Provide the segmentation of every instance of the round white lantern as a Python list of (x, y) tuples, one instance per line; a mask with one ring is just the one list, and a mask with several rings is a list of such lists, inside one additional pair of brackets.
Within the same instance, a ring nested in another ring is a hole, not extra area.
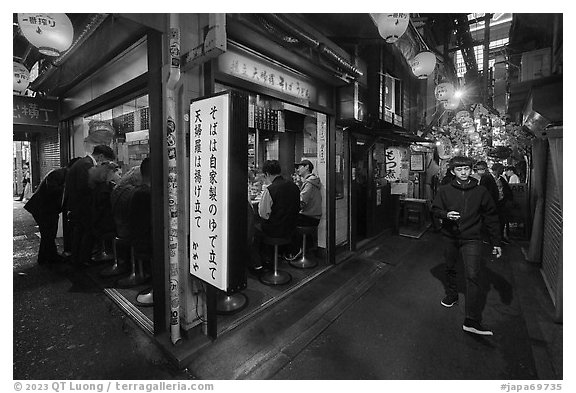
[(426, 51), (418, 53), (412, 60), (411, 65), (412, 71), (417, 78), (421, 79), (426, 79), (434, 70), (436, 63), (436, 57), (433, 53)]
[(21, 30), (26, 39), (33, 45), (37, 47), (41, 54), (51, 56), (58, 56), (65, 51), (71, 46), (73, 39), (73, 26), (66, 14), (32, 13), (18, 13), (18, 22)]
[(27, 68), (22, 64), (13, 60), (13, 94), (21, 94), (25, 91), (29, 84), (29, 80), (30, 74)]
[(443, 102), (445, 110), (456, 110), (460, 105), (460, 100), (457, 98), (453, 97), (448, 100)]
[(455, 89), (453, 85), (449, 83), (445, 82), (437, 85), (435, 89), (435, 96), (437, 100), (442, 101), (447, 101), (454, 97), (455, 91)]
[(409, 13), (381, 13), (379, 14), (371, 14), (375, 21), (380, 35), (385, 39), (387, 43), (395, 43), (405, 32), (409, 23)]

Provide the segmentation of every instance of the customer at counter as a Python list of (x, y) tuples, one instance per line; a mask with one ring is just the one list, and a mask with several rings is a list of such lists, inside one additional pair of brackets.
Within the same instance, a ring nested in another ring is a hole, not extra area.
[[(297, 226), (307, 226), (318, 227), (322, 215), (322, 206), (321, 185), (319, 177), (312, 173), (314, 167), (311, 161), (304, 159), (295, 165), (297, 174), (301, 181), (300, 190), (300, 211), (298, 215)], [(291, 250), (284, 254), (284, 258), (288, 260), (293, 260), (299, 257), (302, 253), (301, 244), (302, 240), (301, 236), (294, 234), (293, 239), (293, 245)], [(312, 244), (316, 245), (316, 238)]]
[(260, 221), (255, 224), (255, 230), (254, 241), (251, 248), (251, 254), (249, 270), (255, 274), (259, 274), (267, 263), (266, 262), (272, 260), (271, 250), (266, 248), (262, 243), (263, 236), (279, 238), (290, 238), (296, 228), (300, 206), (300, 190), (294, 183), (285, 179), (281, 175), (281, 168), (278, 160), (268, 160), (263, 163), (262, 171), (264, 175), (264, 182), (268, 185), (264, 190), (258, 206), (258, 214)]

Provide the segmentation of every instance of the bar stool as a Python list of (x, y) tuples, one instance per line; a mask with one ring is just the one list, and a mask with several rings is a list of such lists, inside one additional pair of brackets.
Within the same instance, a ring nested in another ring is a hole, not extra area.
[(129, 247), (129, 243), (126, 239), (116, 236), (113, 240), (113, 256), (114, 264), (104, 269), (100, 273), (100, 277), (109, 277), (118, 275), (122, 274), (126, 272), (126, 268), (124, 267), (126, 262), (120, 263), (123, 259), (119, 257), (119, 248), (125, 248)]
[(233, 293), (229, 293), (224, 291), (219, 291), (217, 299), (216, 310), (217, 314), (222, 315), (231, 315), (238, 312), (242, 310), (246, 307), (248, 303), (248, 299), (246, 295), (240, 292)]
[(296, 229), (297, 232), (302, 235), (302, 258), (295, 260), (289, 262), (292, 267), (303, 269), (316, 267), (318, 263), (315, 259), (311, 259), (306, 256), (306, 241), (307, 235), (315, 235), (317, 230), (317, 226), (297, 226)]
[(289, 283), (293, 277), (287, 272), (278, 269), (278, 264), (279, 256), (278, 247), (281, 245), (286, 245), (291, 243), (291, 238), (277, 238), (265, 236), (261, 239), (263, 243), (274, 247), (274, 267), (273, 271), (266, 272), (262, 273), (260, 277), (260, 281), (264, 284), (269, 285), (281, 285)]
[(149, 277), (144, 273), (143, 268), (142, 259), (140, 256), (136, 257), (134, 250), (134, 246), (130, 244), (130, 252), (131, 270), (129, 276), (118, 280), (117, 285), (120, 287), (126, 288), (136, 286), (141, 284), (145, 282)]
[(107, 243), (106, 240), (112, 238), (113, 234), (109, 233), (102, 235), (101, 243), (100, 248), (101, 246), (100, 252), (96, 255), (92, 257), (92, 261), (96, 262), (97, 263), (109, 261), (114, 259), (114, 256), (107, 253), (106, 247)]

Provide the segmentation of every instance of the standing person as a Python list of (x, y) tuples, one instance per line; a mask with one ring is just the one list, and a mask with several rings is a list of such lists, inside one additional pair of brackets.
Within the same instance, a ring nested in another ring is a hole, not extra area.
[(500, 221), (501, 233), (504, 244), (509, 244), (509, 240), (506, 232), (506, 228), (508, 225), (508, 214), (509, 202), (512, 202), (512, 192), (508, 183), (503, 175), (504, 167), (501, 163), (494, 163), (491, 169), (493, 176), (497, 185), (498, 193), (498, 197), (496, 204), (498, 215)]
[(114, 219), (112, 214), (111, 197), (111, 192), (121, 178), (121, 170), (118, 164), (111, 162), (105, 162), (89, 169), (90, 186), (93, 190), (92, 213), (92, 222), (91, 227), (95, 244), (96, 252), (92, 259), (95, 263), (104, 260), (111, 248), (106, 246), (111, 244), (111, 240), (115, 237), (116, 231)]
[(473, 160), (467, 157), (457, 156), (451, 159), (450, 168), (455, 177), (451, 183), (440, 188), (434, 200), (432, 209), (435, 215), (442, 219), (442, 229), (447, 281), (446, 294), (440, 303), (446, 307), (451, 307), (458, 302), (458, 295), (456, 283), (456, 264), (460, 254), (464, 264), (464, 271), (466, 286), (464, 331), (480, 335), (493, 335), (492, 331), (482, 326), (481, 322), (483, 289), (480, 281), (483, 268), (482, 248), (483, 226), (487, 229), (493, 248), (493, 253), (498, 259), (501, 255), (500, 234), (495, 204), (485, 187), (479, 187), (476, 179), (470, 177)]
[(67, 202), (69, 212), (68, 215), (72, 228), (73, 237), (72, 242), (72, 262), (78, 266), (81, 264), (89, 266), (93, 244), (92, 227), (92, 209), (93, 193), (90, 187), (89, 176), (89, 169), (103, 162), (110, 161), (115, 159), (115, 154), (109, 146), (105, 145), (98, 145), (94, 147), (93, 152), (75, 162), (68, 171), (66, 178), (65, 198)]
[[(318, 227), (322, 215), (322, 206), (321, 185), (319, 177), (312, 173), (314, 167), (311, 161), (305, 159), (300, 162), (295, 164), (298, 176), (301, 180), (300, 191), (300, 211), (298, 215), (297, 226), (311, 226)], [(297, 245), (293, 251), (285, 254), (284, 258), (291, 261), (299, 257), (302, 253), (302, 249), (300, 245), (301, 240), (301, 236), (295, 236), (293, 243)]]
[(495, 203), (498, 201), (498, 188), (495, 180), (488, 170), (488, 164), (484, 161), (478, 161), (475, 165), (476, 179), (479, 179), (479, 185), (484, 186), (492, 197)]
[(62, 262), (62, 257), (58, 254), (55, 240), (57, 235), (59, 215), (62, 210), (61, 204), (62, 200), (65, 179), (68, 169), (74, 161), (71, 161), (68, 166), (56, 169), (51, 171), (44, 177), (35, 193), (30, 198), (23, 208), (31, 213), (38, 225), (41, 237), (37, 260), (39, 264), (46, 264)]
[(505, 167), (505, 173), (507, 180), (509, 184), (515, 184), (520, 183), (519, 177), (518, 176), (515, 172), (515, 168), (512, 166), (509, 166)]
[(262, 170), (266, 184), (269, 184), (264, 191), (258, 207), (258, 212), (261, 222), (255, 223), (255, 233), (253, 245), (251, 251), (250, 265), (249, 269), (254, 273), (258, 273), (262, 271), (264, 265), (263, 261), (267, 259), (267, 255), (261, 249), (261, 238), (265, 235), (271, 237), (282, 238), (291, 237), (296, 227), (300, 208), (300, 189), (292, 182), (285, 179), (281, 176), (281, 168), (278, 160), (266, 160), (263, 165)]
[(22, 192), (20, 196), (19, 201), (21, 201), (26, 202), (29, 198), (31, 195), (31, 178), (30, 174), (29, 165), (28, 163), (25, 163), (22, 170), (23, 172), (22, 184), (23, 186)]

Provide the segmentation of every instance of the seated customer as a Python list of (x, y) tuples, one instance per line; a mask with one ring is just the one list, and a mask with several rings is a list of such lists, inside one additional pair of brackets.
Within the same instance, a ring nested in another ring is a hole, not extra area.
[[(300, 210), (298, 217), (297, 226), (318, 226), (322, 215), (322, 205), (321, 186), (320, 179), (312, 171), (314, 167), (311, 161), (305, 159), (295, 165), (297, 173), (301, 180), (300, 191)], [(299, 257), (302, 252), (301, 245), (302, 239), (300, 235), (295, 234), (293, 241), (294, 246), (292, 250), (284, 255), (284, 259), (293, 260)], [(317, 243), (314, 240), (313, 244)]]
[(279, 238), (291, 237), (296, 227), (300, 208), (299, 198), (300, 190), (294, 183), (285, 179), (281, 175), (281, 168), (277, 160), (266, 160), (262, 169), (267, 187), (264, 191), (258, 207), (258, 214), (262, 221), (255, 224), (255, 232), (254, 241), (251, 249), (250, 270), (255, 273), (259, 272), (263, 269), (265, 261), (270, 258), (270, 253), (263, 249), (262, 238), (264, 236)]

